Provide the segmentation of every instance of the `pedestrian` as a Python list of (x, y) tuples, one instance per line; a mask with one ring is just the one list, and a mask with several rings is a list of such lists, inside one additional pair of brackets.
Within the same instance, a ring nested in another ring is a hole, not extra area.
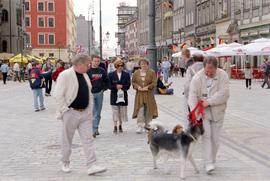
[(184, 85), (184, 115), (183, 122), (182, 122), (185, 129), (187, 129), (189, 124), (188, 121), (188, 112), (189, 114), (188, 105), (188, 100), (190, 84), (192, 79), (194, 75), (202, 69), (203, 69), (204, 66), (203, 65), (204, 58), (203, 56), (199, 54), (194, 54), (192, 60), (193, 58), (194, 63), (187, 68), (186, 75), (186, 79)]
[(219, 145), (219, 140), (223, 124), (228, 98), (229, 100), (229, 80), (228, 75), (223, 69), (217, 68), (218, 64), (216, 57), (206, 57), (204, 61), (204, 68), (198, 72), (194, 76), (191, 82), (190, 87), (188, 99), (189, 105), (192, 111), (196, 105), (201, 99), (203, 102), (204, 110), (205, 114), (203, 120), (203, 125), (205, 130), (204, 134), (202, 138), (203, 144), (203, 152), (206, 172), (208, 173), (212, 172), (215, 168), (216, 159)]
[(112, 59), (108, 65), (107, 72), (108, 74), (115, 71), (116, 70), (114, 64), (114, 62), (117, 58), (116, 57)]
[(15, 81), (19, 80), (17, 81), (21, 82), (20, 75), (20, 66), (17, 62), (13, 65), (14, 77), (14, 81)]
[(263, 89), (264, 87), (264, 86), (266, 83), (268, 87), (266, 88), (269, 89), (270, 89), (269, 77), (270, 71), (270, 64), (268, 60), (268, 56), (264, 56), (264, 61), (261, 67), (261, 68), (263, 72), (264, 80), (262, 85), (261, 86)]
[(62, 121), (62, 142), (61, 146), (62, 154), (62, 171), (66, 173), (71, 172), (70, 165), (70, 160), (72, 141), (75, 132), (77, 129), (86, 155), (88, 168), (87, 173), (90, 175), (97, 173), (105, 172), (107, 168), (96, 165), (96, 160), (95, 149), (93, 143), (93, 138), (91, 132), (91, 113), (92, 109), (91, 104), (92, 99), (91, 92), (91, 85), (90, 80), (86, 72), (88, 71), (90, 62), (90, 56), (82, 54), (77, 54), (79, 55), (74, 56), (72, 60), (73, 66), (70, 68), (64, 71), (59, 75), (55, 88), (55, 95), (57, 106), (57, 110), (56, 114), (58, 119)]
[(24, 65), (21, 65), (20, 70), (20, 77), (23, 82), (25, 82), (25, 69), (26, 69)]
[(42, 66), (42, 70), (45, 72), (48, 72), (48, 76), (45, 79), (45, 86), (46, 84), (45, 91), (45, 96), (51, 96), (52, 82), (52, 72), (54, 68), (52, 64), (51, 63), (50, 59), (49, 58), (45, 61), (47, 62)]
[(183, 49), (182, 52), (182, 58), (185, 64), (185, 69), (186, 71), (188, 67), (193, 64), (194, 61), (193, 60), (191, 57), (191, 54), (189, 49)]
[(0, 68), (1, 73), (2, 72), (3, 79), (3, 83), (6, 84), (7, 77), (9, 70), (9, 65), (8, 67), (7, 63), (4, 62), (4, 64), (3, 62)]
[(156, 88), (157, 80), (155, 72), (151, 69), (149, 69), (149, 64), (148, 60), (144, 59), (140, 59), (139, 62), (140, 69), (136, 71), (133, 75), (132, 79), (132, 83), (133, 87), (136, 91), (135, 99), (134, 104), (134, 109), (132, 118), (134, 119), (137, 118), (137, 125), (138, 127), (136, 131), (139, 134), (145, 131), (144, 127), (148, 127), (150, 122), (154, 119), (158, 117), (158, 112), (154, 94), (154, 92)]
[(164, 57), (161, 65), (162, 70), (164, 77), (165, 84), (166, 83), (168, 83), (169, 74), (170, 72), (171, 64), (167, 57)]
[(124, 132), (123, 131), (122, 123), (128, 121), (127, 111), (128, 101), (128, 94), (127, 92), (130, 87), (130, 77), (128, 73), (124, 71), (124, 66), (125, 66), (124, 62), (120, 59), (119, 59), (114, 62), (114, 63), (116, 70), (116, 71), (110, 73), (108, 77), (109, 79), (109, 89), (111, 90), (110, 99), (110, 103), (112, 108), (113, 116), (114, 127), (113, 132), (117, 134), (118, 128), (120, 133)]
[(231, 78), (231, 59), (230, 61), (227, 57), (223, 66), (224, 71), (226, 71), (226, 74), (227, 72), (229, 78)]
[(106, 70), (99, 66), (100, 62), (100, 57), (96, 55), (91, 56), (92, 62), (91, 66), (92, 66), (87, 73), (91, 81), (92, 85), (92, 89), (91, 91), (93, 95), (93, 135), (94, 139), (97, 135), (100, 135), (98, 128), (99, 128), (100, 121), (101, 117), (101, 113), (103, 104), (103, 95), (104, 91), (108, 89), (108, 78)]
[(128, 60), (128, 62), (126, 64), (126, 69), (129, 74), (130, 77), (132, 77), (132, 75), (134, 68), (135, 64), (132, 60)]
[(34, 100), (34, 104), (35, 112), (36, 112), (40, 111), (45, 110), (44, 102), (44, 98), (42, 92), (42, 88), (46, 87), (45, 86), (45, 79), (43, 79), (47, 76), (49, 76), (49, 73), (43, 73), (41, 69), (37, 67), (38, 63), (36, 60), (33, 60), (32, 64), (32, 68), (30, 72), (30, 75), (29, 80), (30, 86), (33, 92)]
[(28, 76), (29, 77), (31, 69), (32, 69), (32, 64), (33, 63), (29, 62), (26, 67), (27, 72)]
[(182, 77), (184, 77), (185, 71), (186, 71), (185, 66), (185, 61), (181, 58), (180, 57), (179, 64), (180, 72)]
[(251, 68), (250, 63), (246, 63), (246, 65), (244, 71), (245, 78), (246, 82), (246, 87), (247, 89), (251, 89), (252, 77), (253, 79), (252, 73), (253, 73)]
[(61, 61), (59, 62), (58, 63), (59, 67), (52, 73), (52, 80), (55, 81), (56, 81), (60, 73), (64, 71), (65, 69), (65, 62)]
[(162, 72), (162, 66), (161, 68), (162, 61), (160, 60), (158, 60), (157, 65), (157, 76), (160, 76)]

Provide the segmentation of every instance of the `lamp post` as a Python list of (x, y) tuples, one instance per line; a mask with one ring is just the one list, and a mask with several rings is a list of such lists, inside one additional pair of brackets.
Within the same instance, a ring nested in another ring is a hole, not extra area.
[(102, 9), (101, 4), (101, 0), (99, 0), (99, 4), (100, 8), (99, 10), (100, 22), (100, 33), (99, 31), (100, 35), (100, 58), (102, 61), (102, 14), (101, 7)]
[[(90, 12), (92, 8), (93, 10), (93, 4), (90, 4), (88, 10), (88, 55), (91, 55), (91, 39), (92, 41), (91, 35), (92, 29), (90, 29), (91, 27), (90, 26), (93, 21), (91, 16), (91, 19), (90, 16)], [(94, 14), (94, 9), (92, 12), (92, 17)]]
[(149, 0), (149, 35), (149, 44), (147, 50), (148, 55), (149, 55), (150, 66), (156, 73), (157, 69), (157, 49), (155, 41), (155, 0)]

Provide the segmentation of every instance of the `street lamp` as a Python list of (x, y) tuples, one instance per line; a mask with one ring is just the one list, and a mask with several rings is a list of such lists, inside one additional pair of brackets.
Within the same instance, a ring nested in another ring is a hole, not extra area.
[(92, 18), (91, 16), (91, 20), (90, 19), (90, 12), (92, 8), (93, 12), (92, 10), (92, 16), (94, 15), (94, 14), (93, 1), (92, 4), (89, 5), (88, 12), (88, 55), (92, 54), (91, 53), (91, 40), (92, 40), (91, 36), (92, 28), (91, 31), (90, 32), (90, 27), (92, 21), (93, 22)]
[(157, 71), (157, 49), (155, 41), (155, 18), (156, 14), (155, 9), (155, 0), (149, 0), (149, 35), (149, 44), (147, 49), (149, 56), (150, 63), (150, 67), (155, 71)]
[(100, 58), (102, 61), (102, 14), (101, 7), (102, 9), (101, 4), (101, 0), (99, 0), (99, 4), (100, 8), (99, 10), (100, 22), (100, 33), (99, 31), (100, 35)]
[(108, 31), (106, 34), (106, 40), (107, 48), (109, 48), (108, 42), (109, 44), (109, 39), (110, 33)]

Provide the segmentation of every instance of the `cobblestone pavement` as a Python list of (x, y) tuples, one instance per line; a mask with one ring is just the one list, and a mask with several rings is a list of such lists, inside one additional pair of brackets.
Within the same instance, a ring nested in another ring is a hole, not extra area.
[[(46, 110), (41, 112), (33, 112), (33, 106), (32, 93), (27, 83), (19, 83), (9, 82), (5, 87), (1, 81), (0, 88), (0, 180), (28, 180), (32, 181), (43, 180), (88, 180), (99, 181), (103, 180), (124, 181), (166, 181), (180, 180), (180, 159), (170, 159), (167, 164), (162, 161), (158, 162), (159, 169), (153, 171), (151, 154), (147, 144), (145, 134), (139, 135), (135, 133), (136, 122), (131, 117), (133, 106), (134, 92), (130, 91), (129, 121), (123, 127), (125, 133), (115, 135), (111, 132), (113, 127), (112, 115), (109, 103), (109, 91), (106, 92), (105, 97), (100, 130), (101, 134), (95, 141), (98, 163), (108, 166), (108, 171), (102, 175), (90, 176), (86, 175), (85, 158), (78, 135), (74, 135), (73, 150), (71, 160), (72, 172), (66, 175), (60, 171), (60, 140), (61, 122), (54, 119), (55, 109), (55, 103), (53, 97), (45, 97)], [(201, 145), (197, 144), (194, 155), (195, 160), (200, 168), (200, 173), (196, 175), (188, 162), (186, 171), (187, 181), (202, 180), (223, 181), (228, 180), (241, 181), (269, 180), (270, 176), (270, 107), (270, 90), (260, 88), (261, 81), (253, 81), (253, 88), (249, 90), (245, 89), (244, 81), (238, 81), (232, 80), (230, 84), (231, 94), (221, 139), (221, 146), (217, 162), (217, 170), (211, 175), (205, 175), (203, 168)], [(173, 86), (176, 90), (174, 96), (156, 96), (160, 116), (158, 120), (164, 122), (169, 130), (183, 118), (182, 106), (183, 102), (182, 90), (183, 78), (172, 78)]]

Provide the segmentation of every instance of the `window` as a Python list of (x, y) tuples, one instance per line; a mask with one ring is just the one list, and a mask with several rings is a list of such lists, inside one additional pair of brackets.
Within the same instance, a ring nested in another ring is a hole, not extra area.
[(38, 27), (45, 27), (45, 24), (44, 17), (38, 17)]
[(54, 18), (50, 17), (48, 19), (48, 27), (55, 27), (55, 25)]
[(25, 19), (25, 25), (26, 27), (30, 27), (31, 25), (30, 17), (28, 16), (26, 16)]
[(48, 2), (48, 11), (53, 12), (54, 10), (54, 2)]
[(8, 11), (5, 9), (3, 9), (2, 12), (2, 16), (1, 21), (4, 22), (8, 22)]
[(260, 5), (260, 0), (253, 0), (253, 7), (261, 6)]
[(49, 53), (49, 57), (54, 57), (54, 53)]
[(45, 7), (44, 6), (44, 2), (38, 2), (38, 11), (44, 11)]
[(244, 9), (249, 9), (250, 7), (250, 0), (245, 0), (244, 3)]
[(39, 55), (40, 57), (44, 57), (44, 53), (39, 53)]
[(16, 12), (16, 21), (17, 25), (21, 26), (22, 24), (22, 10), (21, 9), (17, 9)]
[(31, 2), (27, 1), (25, 3), (25, 11), (29, 12), (30, 10), (30, 3)]
[(3, 40), (2, 43), (2, 50), (3, 52), (7, 52), (8, 48), (8, 44), (6, 40)]
[(50, 45), (54, 45), (55, 43), (55, 35), (53, 34), (49, 34), (48, 37), (49, 43)]
[(28, 33), (26, 33), (26, 44), (30, 45), (31, 43), (31, 35)]
[(40, 45), (44, 45), (45, 43), (45, 34), (39, 34), (38, 37), (38, 44)]

